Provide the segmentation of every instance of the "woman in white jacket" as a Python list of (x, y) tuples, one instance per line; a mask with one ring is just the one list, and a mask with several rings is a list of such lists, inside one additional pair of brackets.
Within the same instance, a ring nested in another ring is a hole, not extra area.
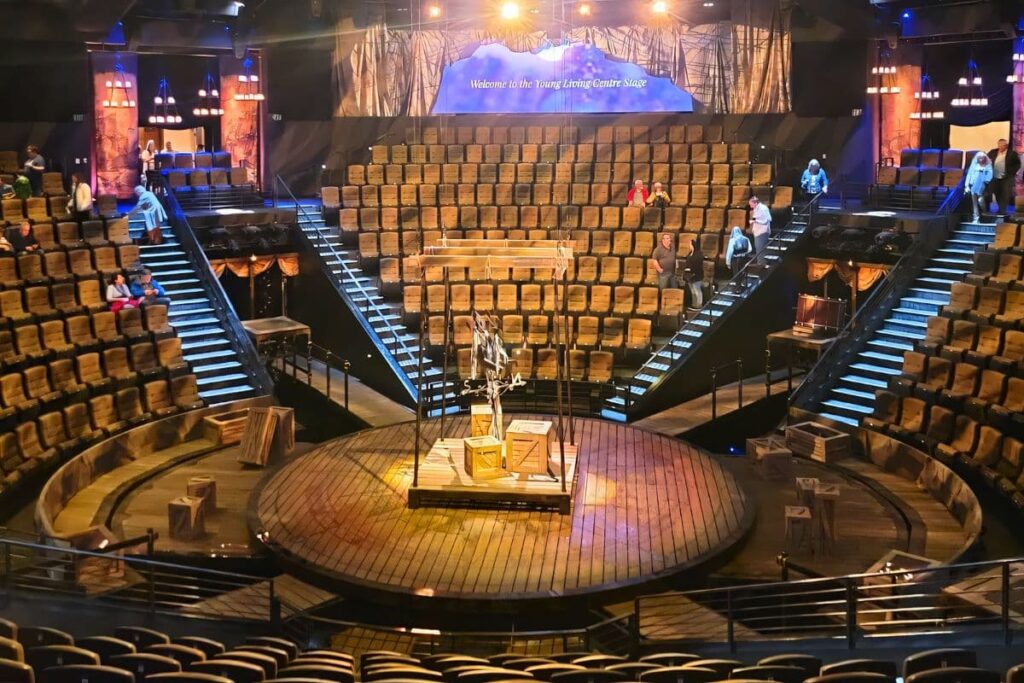
[(993, 177), (993, 169), (987, 154), (979, 151), (972, 161), (965, 179), (965, 191), (969, 193), (972, 201), (973, 219), (975, 223), (979, 222), (982, 207), (987, 209), (984, 197), (986, 189)]
[(89, 184), (81, 181), (80, 176), (76, 173), (71, 174), (71, 194), (67, 206), (67, 210), (76, 220), (81, 221), (90, 219), (92, 215), (93, 201), (93, 196)]

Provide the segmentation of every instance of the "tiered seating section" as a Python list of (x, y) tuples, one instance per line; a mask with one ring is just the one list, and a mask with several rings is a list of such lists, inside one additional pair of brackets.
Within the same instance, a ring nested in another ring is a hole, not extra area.
[(88, 443), (151, 418), (201, 406), (195, 380), (182, 356), (181, 343), (168, 323), (166, 306), (155, 306), (111, 312), (104, 298), (105, 280), (115, 273), (137, 269), (140, 249), (129, 241), (126, 219), (106, 223), (101, 220), (73, 223), (37, 223), (37, 236), (45, 251), (0, 256), (0, 468), (0, 495), (23, 486)]
[[(576, 256), (568, 272), (569, 328), (558, 333), (573, 344), (572, 377), (602, 382), (611, 377), (612, 353), (649, 352), (654, 329), (676, 330), (683, 314), (684, 296), (682, 290), (657, 290), (657, 276), (648, 261), (662, 231), (675, 235), (679, 257), (684, 259), (694, 241), (711, 268), (723, 266), (730, 226), (747, 227), (749, 198), (753, 191), (767, 201), (772, 195), (772, 165), (751, 162), (750, 144), (723, 144), (720, 127), (684, 126), (519, 127), (427, 128), (410, 144), (374, 146), (370, 165), (349, 165), (346, 187), (323, 187), (324, 209), (331, 223), (335, 210), (343, 239), (358, 245), (360, 267), (378, 271), (383, 296), (394, 299), (402, 295), (404, 318), (413, 323), (424, 309), (419, 270), (410, 264), (423, 245), (439, 244), (442, 238), (512, 240), (572, 238)], [(488, 269), (481, 267), (448, 270), (460, 373), (468, 372), (469, 311), (492, 312), (502, 319), (504, 340), (515, 349), (515, 362), (523, 375), (546, 379), (553, 371), (553, 326), (563, 322), (555, 316), (555, 290), (550, 274), (528, 269)], [(426, 270), (428, 334), (434, 350), (443, 344), (445, 287), (442, 268)], [(625, 206), (633, 179), (662, 183), (673, 202), (668, 208)], [(791, 204), (792, 188), (775, 188), (776, 209)]]
[[(901, 209), (931, 211), (940, 206), (949, 193), (959, 185), (965, 173), (965, 155), (962, 150), (950, 149), (905, 149), (901, 151), (899, 166), (881, 166), (877, 168), (876, 183), (871, 189), (871, 203), (875, 206)], [(966, 164), (973, 158), (974, 151), (966, 155)]]
[(1021, 225), (1006, 222), (998, 227), (991, 249), (975, 252), (973, 273), (952, 286), (949, 304), (928, 320), (926, 338), (904, 355), (902, 373), (890, 380), (889, 390), (877, 392), (875, 412), (863, 425), (887, 433), (933, 454), (947, 464), (959, 464), (980, 474), (978, 478), (1002, 494), (1018, 508), (1024, 510), (1024, 273), (1020, 251)]
[[(730, 680), (777, 681), (781, 683), (895, 683), (900, 677), (908, 683), (1001, 683), (1003, 673), (980, 668), (974, 650), (951, 648), (918, 652), (905, 658), (901, 667), (891, 660), (858, 658), (829, 663), (809, 654), (779, 654), (748, 663), (734, 659), (708, 658), (686, 652), (657, 652), (633, 658), (590, 652), (567, 652), (546, 656), (531, 656), (512, 652), (483, 657), (448, 652), (418, 656), (391, 651), (368, 651), (359, 655), (359, 680), (383, 683), (440, 682), (487, 683), (498, 681), (543, 681), (549, 683), (676, 683), (681, 680), (708, 683)], [(0, 621), (0, 678), (10, 683), (65, 683), (139, 683), (143, 681), (171, 683), (205, 683), (318, 682), (353, 683), (356, 677), (354, 656), (333, 650), (302, 650), (289, 640), (271, 636), (255, 636), (232, 648), (208, 637), (186, 636), (175, 638), (159, 631), (140, 627), (116, 627), (112, 635), (77, 638), (56, 628), (19, 627), (8, 621)], [(1019, 683), (1024, 677), (1024, 664), (1007, 670), (1005, 683)]]

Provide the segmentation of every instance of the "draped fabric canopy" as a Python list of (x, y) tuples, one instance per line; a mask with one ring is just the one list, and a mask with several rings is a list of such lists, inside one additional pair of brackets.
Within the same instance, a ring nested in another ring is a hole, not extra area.
[(293, 277), (299, 274), (299, 262), (297, 254), (293, 253), (261, 256), (257, 256), (254, 261), (248, 257), (243, 257), (228, 259), (216, 259), (210, 261), (211, 268), (217, 277), (222, 277), (226, 270), (238, 277), (248, 278), (251, 270), (254, 276), (261, 275), (276, 263), (285, 277)]
[(707, 113), (777, 113), (790, 111), (790, 51), (789, 12), (775, 0), (735, 0), (732, 22), (691, 26), (678, 22), (663, 25), (579, 26), (558, 37), (542, 32), (521, 32), (478, 29), (452, 30), (398, 30), (379, 23), (353, 34), (351, 25), (338, 26), (334, 61), (334, 79), (338, 96), (336, 116), (429, 116), (445, 66), (470, 53), (478, 44), (500, 41), (514, 51), (535, 50), (546, 41), (564, 37), (570, 41), (590, 43), (612, 57), (635, 63), (652, 75), (668, 77), (691, 94)]
[(856, 291), (864, 291), (869, 289), (890, 270), (890, 266), (881, 264), (843, 261), (807, 257), (807, 276), (809, 281), (814, 282), (822, 279), (834, 270), (842, 282), (849, 286), (856, 280)]

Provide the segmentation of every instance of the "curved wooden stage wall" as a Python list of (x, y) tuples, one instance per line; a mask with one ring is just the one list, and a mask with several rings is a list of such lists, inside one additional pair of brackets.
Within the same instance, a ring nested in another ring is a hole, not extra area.
[[(581, 455), (572, 514), (512, 509), (406, 508), (406, 494), (412, 478), (414, 424), (408, 423), (363, 431), (325, 444), (266, 475), (250, 501), (251, 531), (269, 534), (268, 545), (308, 577), (339, 590), (352, 589), (389, 597), (471, 600), (540, 600), (629, 588), (691, 568), (724, 551), (741, 539), (753, 521), (753, 506), (729, 472), (690, 444), (620, 424), (578, 417), (576, 433)], [(469, 416), (450, 418), (447, 437), (469, 435)], [(423, 453), (440, 433), (439, 420), (425, 422)]]

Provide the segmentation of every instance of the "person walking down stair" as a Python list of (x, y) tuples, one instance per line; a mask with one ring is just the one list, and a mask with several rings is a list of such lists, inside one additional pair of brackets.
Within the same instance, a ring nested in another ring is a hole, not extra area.
[(159, 200), (154, 193), (139, 185), (134, 189), (138, 199), (137, 204), (126, 216), (130, 217), (136, 213), (142, 214), (149, 244), (156, 245), (162, 244), (163, 240), (161, 226), (162, 221), (167, 219), (167, 215)]
[(1021, 167), (1021, 161), (1017, 152), (1009, 147), (1007, 139), (998, 139), (996, 148), (987, 153), (993, 169), (993, 178), (986, 193), (986, 207), (988, 202), (988, 194), (993, 195), (997, 206), (997, 213), (1004, 216), (1013, 197), (1016, 176)]
[(981, 211), (985, 203), (984, 195), (987, 187), (993, 176), (993, 171), (991, 163), (986, 153), (978, 152), (972, 161), (965, 179), (965, 188), (971, 197), (973, 214), (972, 220), (976, 223), (980, 220)]

